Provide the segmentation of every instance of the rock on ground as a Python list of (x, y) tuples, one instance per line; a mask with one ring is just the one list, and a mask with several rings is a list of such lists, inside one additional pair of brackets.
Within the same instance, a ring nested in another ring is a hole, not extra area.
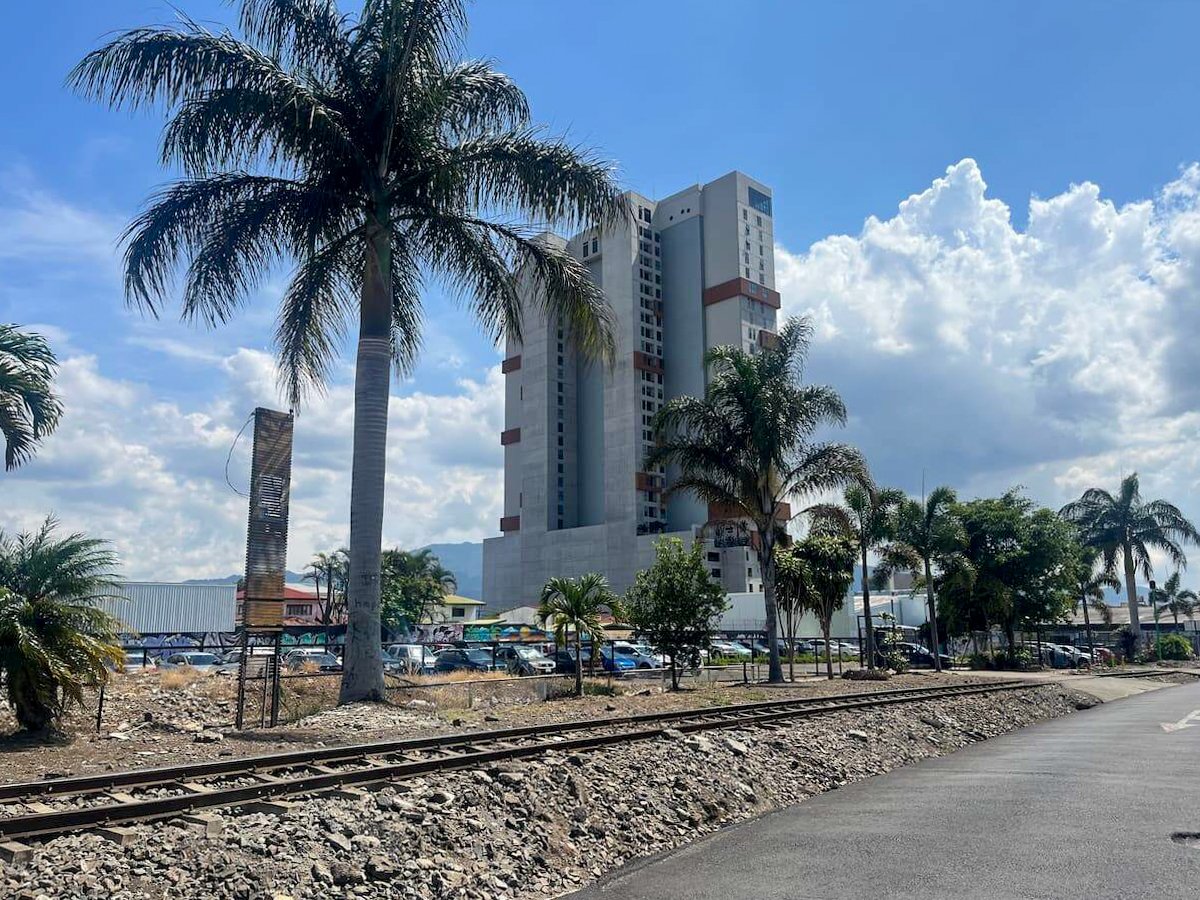
[(261, 898), (539, 898), (559, 896), (634, 858), (674, 848), (714, 830), (857, 780), (1075, 709), (1076, 697), (1056, 685), (1013, 693), (961, 697), (822, 716), (760, 728), (684, 734), (673, 731), (661, 739), (586, 753), (562, 754), (394, 783), (357, 799), (311, 798), (296, 803), (282, 816), (217, 811), (225, 826), (221, 835), (207, 838), (178, 820), (137, 827), (137, 839), (120, 849), (93, 834), (63, 837), (40, 847), (25, 867), (0, 866), (0, 897), (199, 898), (222, 900)]

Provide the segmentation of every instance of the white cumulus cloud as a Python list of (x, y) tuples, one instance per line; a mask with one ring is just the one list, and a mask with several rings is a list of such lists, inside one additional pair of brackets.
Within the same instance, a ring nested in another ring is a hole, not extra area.
[(892, 218), (869, 217), (857, 235), (831, 235), (799, 254), (777, 247), (777, 278), (786, 314), (809, 313), (818, 327), (809, 374), (842, 390), (853, 417), (846, 437), (865, 449), (879, 480), (913, 489), (921, 484), (952, 484), (968, 495), (1024, 483), (1041, 502), (1056, 506), (1090, 485), (1114, 486), (1124, 471), (1140, 470), (1147, 495), (1166, 496), (1200, 517), (1200, 505), (1191, 500), (1200, 472), (1196, 443), (1196, 384), (1197, 268), (1200, 263), (1200, 167), (1192, 164), (1152, 199), (1117, 206), (1093, 183), (1074, 184), (1055, 197), (1030, 200), (1026, 228), (1014, 227), (1008, 204), (988, 195), (983, 174), (974, 160), (961, 160), (925, 189), (902, 201)]

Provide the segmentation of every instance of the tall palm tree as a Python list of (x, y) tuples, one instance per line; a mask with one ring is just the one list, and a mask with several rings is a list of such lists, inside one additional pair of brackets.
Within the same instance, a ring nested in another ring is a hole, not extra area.
[(1150, 552), (1158, 549), (1178, 569), (1186, 568), (1187, 560), (1182, 546), (1185, 542), (1200, 543), (1200, 533), (1176, 506), (1164, 500), (1142, 501), (1138, 476), (1136, 472), (1124, 478), (1116, 495), (1099, 488), (1088, 489), (1076, 500), (1063, 507), (1059, 514), (1077, 526), (1082, 541), (1100, 551), (1105, 569), (1116, 573), (1119, 558), (1123, 567), (1124, 581), (1135, 652), (1142, 640), (1136, 585), (1138, 573), (1148, 579), (1154, 576)]
[(114, 596), (116, 557), (105, 542), (76, 533), (57, 537), (57, 523), (49, 517), (37, 531), (9, 535), (0, 530), (0, 666), (8, 701), (21, 728), (38, 733), (54, 727), (72, 704), (82, 705), (85, 689), (101, 686), (108, 678), (108, 666), (123, 663), (116, 619), (96, 606), (96, 600)]
[(812, 333), (812, 322), (802, 317), (787, 321), (774, 348), (753, 355), (731, 346), (715, 347), (705, 356), (711, 375), (703, 398), (685, 396), (669, 401), (655, 418), (660, 444), (649, 456), (648, 465), (674, 464), (681, 472), (667, 493), (689, 491), (708, 503), (710, 519), (748, 520), (763, 582), (770, 682), (783, 682), (777, 637), (774, 546), (787, 539), (785, 527), (791, 516), (789, 500), (837, 489), (865, 476), (865, 462), (857, 450), (845, 444), (816, 441), (820, 427), (845, 424), (846, 412), (842, 399), (832, 387), (800, 383)]
[(1095, 661), (1095, 650), (1089, 608), (1097, 612), (1106, 624), (1110, 624), (1112, 620), (1111, 609), (1106, 602), (1105, 587), (1120, 590), (1120, 582), (1112, 571), (1104, 567), (1100, 552), (1096, 547), (1081, 547), (1075, 570), (1075, 588), (1078, 605), (1082, 608), (1090, 655)]
[(941, 672), (940, 637), (934, 588), (934, 561), (943, 556), (953, 557), (965, 540), (964, 529), (952, 510), (957, 500), (954, 490), (946, 486), (938, 486), (922, 501), (908, 498), (893, 507), (890, 529), (893, 539), (886, 549), (881, 575), (902, 566), (922, 573), (926, 592), (927, 608), (935, 670)]
[(583, 697), (582, 633), (587, 632), (593, 644), (593, 662), (597, 651), (597, 640), (603, 635), (603, 625), (600, 618), (605, 608), (615, 611), (617, 600), (604, 576), (597, 573), (588, 573), (577, 579), (558, 577), (550, 579), (544, 586), (537, 614), (539, 620), (552, 626), (557, 642), (566, 645), (572, 633), (575, 650), (575, 666), (576, 696)]
[(906, 499), (902, 491), (891, 489), (878, 489), (870, 479), (853, 485), (845, 490), (842, 504), (824, 503), (809, 507), (806, 511), (815, 530), (841, 533), (855, 540), (861, 565), (861, 578), (866, 638), (866, 658), (869, 670), (875, 668), (874, 631), (870, 605), (870, 579), (868, 575), (868, 555), (883, 549), (891, 537), (891, 510)]
[[(589, 152), (532, 127), (526, 98), (513, 82), (485, 61), (459, 59), (466, 25), (465, 0), (364, 0), (358, 16), (343, 15), (335, 0), (241, 0), (240, 37), (186, 20), (178, 27), (133, 28), (85, 57), (69, 76), (82, 94), (131, 109), (161, 102), (169, 114), (160, 149), (164, 164), (180, 166), (186, 177), (159, 192), (126, 232), (125, 285), (129, 302), (156, 316), (167, 302), (175, 269), (186, 262), (182, 316), (212, 325), (229, 319), (278, 262), (296, 265), (282, 298), (276, 333), (283, 385), (293, 406), (324, 383), (350, 323), (358, 322), (351, 502), (351, 582), (342, 702), (383, 697), (379, 585), (390, 373), (411, 367), (420, 345), (423, 281), (430, 275), (466, 298), (471, 312), (491, 336), (521, 338), (523, 311), (561, 320), (584, 351), (609, 354), (613, 347), (611, 311), (581, 262), (537, 236), (552, 222), (563, 227), (628, 215), (628, 207), (606, 165)], [(522, 308), (518, 276), (531, 288), (532, 308)]]
[(61, 404), (51, 387), (58, 362), (47, 342), (40, 334), (20, 331), (15, 325), (0, 323), (0, 432), (5, 444), (5, 470), (13, 470), (31, 457), (38, 442), (54, 430), (61, 416)]
[(1156, 587), (1153, 593), (1156, 607), (1160, 614), (1165, 611), (1172, 614), (1175, 626), (1179, 626), (1179, 615), (1191, 616), (1199, 599), (1194, 591), (1180, 588), (1181, 574), (1177, 571), (1172, 574), (1162, 586)]

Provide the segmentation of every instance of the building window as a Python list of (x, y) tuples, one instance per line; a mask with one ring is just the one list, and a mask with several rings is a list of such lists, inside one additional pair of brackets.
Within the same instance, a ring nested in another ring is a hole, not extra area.
[(720, 556), (719, 552), (707, 552), (707, 558), (709, 562), (720, 562)]
[(717, 568), (711, 568), (710, 571), (710, 575), (714, 578), (720, 579), (721, 575), (721, 569)]
[(561, 475), (564, 471), (564, 467), (562, 463), (557, 464), (557, 472)]
[[(591, 242), (591, 251), (594, 255), (594, 253), (598, 252), (598, 238), (593, 238)], [(561, 330), (560, 333), (561, 336)]]
[(456, 607), (451, 607), (451, 618), (465, 618), (465, 612), (466, 612), (464, 607), (454, 606)]
[(748, 568), (747, 571), (747, 577), (751, 577), (753, 574), (752, 568)]
[(296, 617), (304, 617), (312, 615), (312, 604), (286, 604), (286, 615)]

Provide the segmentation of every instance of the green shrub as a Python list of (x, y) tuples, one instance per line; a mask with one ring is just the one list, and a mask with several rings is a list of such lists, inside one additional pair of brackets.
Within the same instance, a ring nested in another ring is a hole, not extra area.
[(967, 666), (973, 670), (987, 670), (992, 669), (996, 666), (991, 656), (984, 653), (977, 652), (971, 654), (967, 659)]
[(1004, 649), (996, 651), (992, 658), (992, 667), (999, 670), (1009, 670), (1024, 671), (1030, 669), (1033, 664), (1033, 654), (1028, 650), (1022, 647), (1011, 651)]
[(1191, 642), (1184, 635), (1171, 633), (1163, 635), (1158, 639), (1157, 646), (1158, 655), (1165, 660), (1190, 660), (1195, 656)]
[(857, 681), (886, 681), (890, 679), (889, 673), (883, 669), (848, 669), (842, 673), (842, 679)]

